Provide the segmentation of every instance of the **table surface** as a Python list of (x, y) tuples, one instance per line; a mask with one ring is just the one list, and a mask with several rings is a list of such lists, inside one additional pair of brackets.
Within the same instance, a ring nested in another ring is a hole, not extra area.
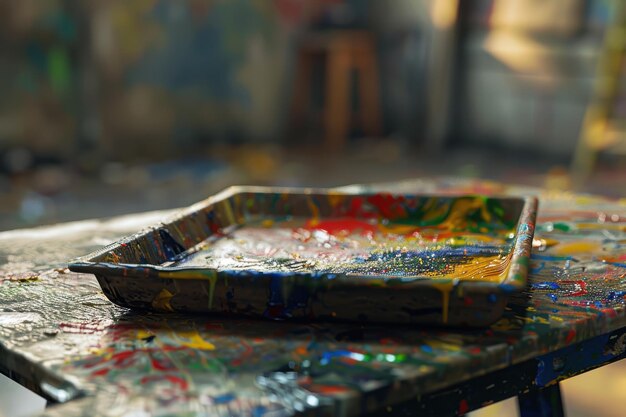
[[(529, 290), (512, 298), (502, 319), (485, 330), (319, 323), (308, 324), (138, 313), (113, 305), (104, 297), (94, 276), (68, 272), (66, 262), (160, 220), (169, 212), (155, 212), (0, 233), (0, 369), (28, 387), (62, 404), (47, 408), (44, 415), (55, 416), (285, 415), (308, 414), (357, 415), (436, 391), (623, 328), (626, 323), (626, 201), (472, 180), (433, 179), (344, 188), (365, 191), (469, 193), (522, 195), (535, 194), (541, 199), (531, 262)], [(541, 379), (543, 386), (564, 377), (546, 369)], [(598, 365), (598, 357), (590, 359), (589, 367)]]

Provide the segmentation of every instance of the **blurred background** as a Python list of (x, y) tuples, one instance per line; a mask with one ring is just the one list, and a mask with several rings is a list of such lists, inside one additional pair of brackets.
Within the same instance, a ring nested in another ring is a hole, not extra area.
[[(624, 197), (626, 188), (626, 99), (622, 60), (626, 50), (626, 2), (600, 0), (94, 0), (0, 0), (0, 230), (188, 205), (232, 184), (330, 186), (438, 175), (472, 177)], [(601, 401), (590, 401), (575, 393), (566, 398), (574, 416), (622, 415)]]
[(467, 176), (624, 196), (626, 175), (620, 131), (626, 109), (621, 76), (625, 21), (620, 3), (604, 0), (204, 0), (165, 1), (147, 0), (20, 0), (0, 3), (0, 230), (54, 222), (187, 205), (231, 184), (260, 184), (330, 186), (431, 175)]

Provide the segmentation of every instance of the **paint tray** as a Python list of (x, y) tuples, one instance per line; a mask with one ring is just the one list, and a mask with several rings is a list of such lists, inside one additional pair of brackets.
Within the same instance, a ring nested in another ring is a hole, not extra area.
[(501, 316), (509, 295), (526, 287), (527, 268), (532, 242), (537, 202), (535, 198), (493, 197), (474, 195), (428, 195), (350, 194), (327, 190), (232, 187), (181, 212), (171, 219), (75, 261), (69, 266), (72, 271), (95, 274), (105, 295), (116, 304), (136, 309), (214, 314), (288, 320), (341, 320), (365, 322), (419, 323), (478, 326), (489, 325)]

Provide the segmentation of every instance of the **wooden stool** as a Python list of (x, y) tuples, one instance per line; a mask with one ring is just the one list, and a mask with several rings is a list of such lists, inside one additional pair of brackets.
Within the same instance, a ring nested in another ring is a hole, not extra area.
[(352, 72), (357, 73), (357, 85), (358, 107), (360, 114), (360, 121), (364, 134), (371, 136), (381, 135), (381, 116), (380, 112), (378, 68), (374, 40), (369, 32), (356, 30), (338, 30), (308, 35), (299, 47), (294, 91), (293, 116), (297, 123), (303, 119), (311, 104), (311, 85), (314, 60), (319, 56), (326, 58), (324, 107), (323, 111), (325, 134), (325, 146), (332, 151), (340, 151), (344, 146), (350, 132), (352, 115), (351, 90)]

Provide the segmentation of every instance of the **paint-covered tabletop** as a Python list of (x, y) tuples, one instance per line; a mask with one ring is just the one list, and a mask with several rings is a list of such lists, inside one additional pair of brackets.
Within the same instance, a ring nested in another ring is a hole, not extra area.
[[(324, 323), (290, 323), (134, 312), (111, 304), (103, 294), (94, 276), (68, 272), (66, 262), (164, 218), (169, 213), (153, 212), (99, 221), (86, 221), (0, 233), (0, 370), (30, 388), (61, 404), (47, 408), (46, 416), (140, 416), (209, 415), (273, 416), (298, 414), (355, 415), (379, 410), (468, 381), (480, 381), (481, 377), (539, 359), (549, 358), (551, 353), (603, 336), (614, 335), (626, 327), (626, 201), (470, 180), (435, 179), (366, 186), (351, 186), (352, 190), (418, 193), (537, 194), (540, 203), (527, 291), (513, 297), (502, 319), (487, 329), (464, 329)], [(544, 386), (586, 369), (620, 358), (624, 353), (624, 335), (596, 354), (574, 351), (576, 367), (558, 360), (538, 364), (532, 377), (537, 386)], [(459, 414), (470, 409), (463, 398), (454, 406)]]

